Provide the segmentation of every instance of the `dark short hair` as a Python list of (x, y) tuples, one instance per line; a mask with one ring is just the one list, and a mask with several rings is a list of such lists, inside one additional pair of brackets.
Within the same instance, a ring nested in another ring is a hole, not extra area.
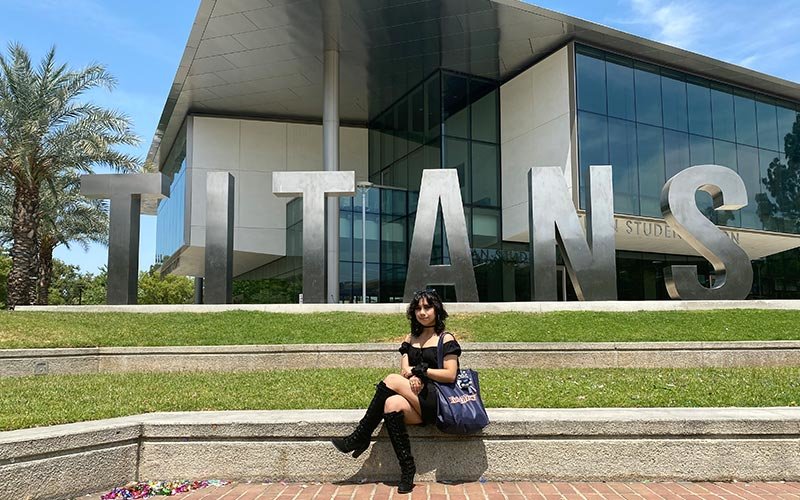
[(445, 329), (445, 321), (448, 315), (436, 290), (431, 288), (426, 288), (415, 292), (407, 308), (407, 317), (410, 322), (412, 336), (419, 336), (425, 327), (417, 321), (415, 313), (420, 301), (423, 299), (434, 308), (436, 319), (434, 329), (437, 334), (441, 334)]

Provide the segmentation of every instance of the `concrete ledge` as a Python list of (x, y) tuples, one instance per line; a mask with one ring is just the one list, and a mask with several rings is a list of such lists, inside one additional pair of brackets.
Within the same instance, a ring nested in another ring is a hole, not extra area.
[[(396, 344), (320, 344), (154, 347), (14, 349), (0, 350), (0, 377), (58, 374), (214, 371), (231, 372), (310, 368), (337, 368), (352, 367), (354, 362), (360, 367), (395, 368), (398, 361)], [(760, 342), (743, 341), (739, 342), (642, 342), (620, 343), (463, 343), (462, 365), (476, 368), (505, 367), (532, 368), (686, 368), (693, 367), (800, 366), (800, 341), (782, 341)]]
[[(523, 312), (536, 313), (566, 311), (595, 311), (618, 312), (647, 311), (686, 311), (730, 309), (800, 310), (800, 300), (750, 300), (728, 301), (605, 301), (583, 302), (527, 302), (471, 303), (457, 302), (445, 304), (449, 313)], [(295, 314), (325, 312), (350, 312), (384, 314), (405, 313), (406, 303), (382, 303), (380, 304), (258, 304), (180, 305), (101, 305), (79, 306), (16, 306), (17, 311), (60, 312), (115, 312), (148, 313), (188, 312), (202, 313), (237, 310)]]
[[(466, 437), (445, 435), (430, 427), (412, 427), (409, 432), (418, 468), (417, 480), (592, 480), (676, 480), (713, 481), (800, 480), (800, 408), (657, 408), (647, 409), (496, 409), (488, 411), (492, 422), (481, 435)], [(100, 421), (0, 433), (0, 498), (49, 498), (78, 495), (101, 490), (133, 480), (189, 478), (218, 478), (231, 480), (370, 481), (397, 479), (398, 468), (385, 431), (378, 432), (369, 451), (355, 460), (337, 452), (327, 440), (349, 432), (363, 413), (358, 410), (294, 410), (290, 411), (258, 411), (158, 413)], [(85, 481), (70, 481), (78, 476)]]

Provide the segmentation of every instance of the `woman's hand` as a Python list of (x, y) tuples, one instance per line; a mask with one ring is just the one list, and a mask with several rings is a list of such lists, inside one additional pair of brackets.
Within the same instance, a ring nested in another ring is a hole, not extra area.
[(420, 378), (415, 376), (411, 376), (409, 379), (410, 388), (415, 395), (419, 394), (423, 387), (423, 383), (421, 379)]
[(413, 375), (410, 369), (410, 367), (403, 367), (401, 370), (401, 375), (406, 378), (408, 379), (409, 378)]

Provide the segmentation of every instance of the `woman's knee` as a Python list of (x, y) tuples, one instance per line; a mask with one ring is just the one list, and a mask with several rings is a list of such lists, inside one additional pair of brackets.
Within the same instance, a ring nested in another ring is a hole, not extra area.
[(405, 412), (410, 406), (409, 402), (403, 397), (398, 395), (394, 395), (387, 399), (384, 405), (384, 412), (387, 413), (401, 411)]
[(384, 384), (391, 389), (396, 391), (403, 387), (407, 387), (409, 383), (407, 379), (401, 375), (394, 373), (390, 374), (384, 378)]

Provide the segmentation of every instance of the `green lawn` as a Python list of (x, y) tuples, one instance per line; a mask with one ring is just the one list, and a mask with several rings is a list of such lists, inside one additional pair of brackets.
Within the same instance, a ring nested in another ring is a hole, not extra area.
[[(314, 314), (283, 314), (239, 311), (200, 314), (192, 313), (139, 314), (125, 313), (55, 313), (2, 311), (0, 315), (0, 348), (127, 346), (260, 344), (380, 342), (396, 342), (408, 332), (408, 321), (400, 314), (322, 313)], [(632, 312), (628, 313), (590, 312), (459, 314), (451, 316), (447, 327), (461, 339), (470, 341), (537, 342), (588, 341), (617, 342), (655, 341), (800, 340), (800, 311), (756, 310), (717, 310), (711, 311)]]
[[(324, 408), (362, 408), (368, 405), (374, 386), (389, 371), (378, 369), (325, 369), (238, 373), (143, 374), (45, 376), (0, 379), (0, 430), (7, 430), (160, 411)], [(483, 397), (487, 407), (563, 407), (643, 407), (796, 406), (800, 400), (800, 368), (739, 368), (733, 369), (488, 369), (480, 371)]]

